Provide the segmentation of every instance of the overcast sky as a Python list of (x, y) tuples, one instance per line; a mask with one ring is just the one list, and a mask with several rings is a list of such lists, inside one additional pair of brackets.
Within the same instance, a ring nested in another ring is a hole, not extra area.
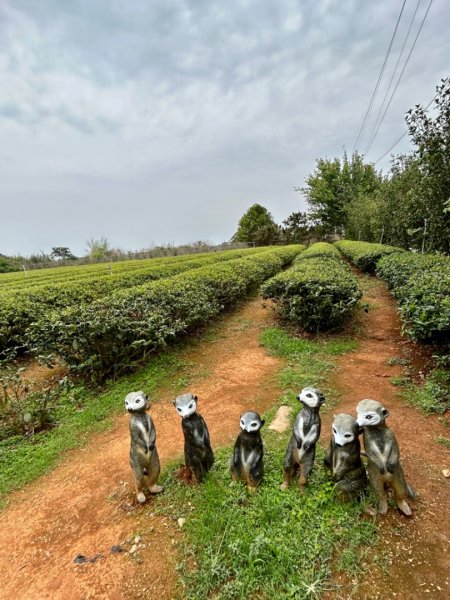
[[(243, 213), (256, 201), (269, 209), (279, 224), (293, 211), (306, 209), (303, 197), (294, 191), (314, 167), (316, 158), (342, 156), (344, 147), (351, 153), (390, 41), (403, 0), (168, 0), (0, 0), (0, 253), (9, 254), (48, 251), (54, 246), (69, 246), (75, 254), (84, 254), (87, 240), (106, 236), (112, 246), (135, 250), (159, 243), (181, 243), (198, 240), (221, 242), (232, 236)], [(385, 120), (367, 157), (374, 162), (405, 130), (403, 115), (414, 103), (428, 104), (440, 79), (450, 74), (450, 1), (434, 0), (414, 51)], [(408, 0), (384, 78), (387, 85), (418, 1)], [(430, 0), (421, 0), (404, 57), (408, 51)], [(407, 135), (395, 152), (409, 149)], [(359, 145), (362, 152), (368, 143), (366, 136)], [(377, 165), (388, 168), (387, 159)]]

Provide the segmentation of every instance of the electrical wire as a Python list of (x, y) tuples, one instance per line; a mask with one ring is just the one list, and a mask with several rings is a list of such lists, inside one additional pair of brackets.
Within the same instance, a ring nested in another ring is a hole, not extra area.
[(418, 0), (415, 10), (413, 15), (400, 52), (397, 61), (387, 88), (381, 105), (376, 119), (369, 137), (370, 142), (366, 150), (365, 154), (367, 154), (375, 138), (374, 133), (376, 129), (378, 132), (377, 126), (380, 120), (381, 115), (385, 106), (386, 99), (390, 90), (403, 54), (404, 50), (412, 28), (419, 6), (422, 0)]
[[(373, 163), (375, 165), (379, 162), (397, 145), (405, 136), (408, 132), (409, 131), (405, 131), (389, 149)], [(428, 104), (425, 108), (424, 111), (426, 112), (437, 97), (438, 95), (437, 93)]]
[(373, 105), (380, 83), (382, 77), (390, 54), (391, 50), (398, 28), (403, 12), (407, 0), (404, 0), (402, 6), (388, 49), (381, 69), (379, 74), (378, 79), (371, 98), (369, 105), (367, 109), (360, 129), (353, 149), (354, 153), (356, 149), (368, 119), (368, 117), (372, 109)]
[(366, 154), (369, 151), (376, 137), (389, 108), (399, 84), (405, 71), (407, 65), (411, 56), (426, 19), (429, 11), (434, 0), (430, 0), (428, 6), (421, 23), (411, 48), (393, 91), (391, 95), (388, 103), (384, 111), (380, 121), (367, 149)]

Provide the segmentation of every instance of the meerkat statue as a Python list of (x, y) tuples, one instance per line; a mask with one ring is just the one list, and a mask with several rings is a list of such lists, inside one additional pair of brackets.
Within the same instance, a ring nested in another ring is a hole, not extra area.
[(240, 418), (240, 423), (241, 431), (238, 436), (235, 443), (231, 468), (231, 473), (233, 481), (237, 481), (243, 479), (247, 484), (249, 491), (255, 491), (262, 479), (264, 470), (263, 465), (263, 444), (260, 431), (265, 421), (255, 412), (246, 412)]
[(156, 441), (156, 431), (152, 419), (146, 412), (150, 407), (150, 402), (147, 395), (142, 391), (128, 393), (125, 399), (125, 408), (130, 414), (130, 422), (129, 422), (131, 438), (130, 457), (130, 463), (134, 474), (137, 500), (141, 504), (145, 502), (146, 498), (143, 490), (147, 483), (150, 493), (155, 494), (162, 491), (162, 487), (157, 484), (160, 472), (160, 463), (158, 454), (155, 443)]
[(415, 498), (415, 491), (407, 484), (400, 461), (399, 447), (395, 435), (387, 426), (385, 422), (389, 412), (379, 401), (364, 399), (357, 405), (357, 422), (359, 426), (364, 428), (364, 444), (368, 462), (368, 473), (370, 482), (379, 499), (379, 514), (387, 514), (388, 505), (385, 487), (392, 488), (399, 510), (407, 516), (411, 516), (412, 511), (406, 500), (407, 497)]
[(332, 427), (332, 437), (330, 443), (324, 462), (325, 466), (330, 470), (334, 481), (336, 482), (335, 491), (338, 501), (343, 502), (361, 497), (367, 485), (367, 480), (365, 468), (361, 460), (361, 447), (359, 439), (360, 430), (357, 422), (351, 415), (345, 414), (335, 415)]
[(319, 389), (311, 387), (305, 387), (296, 398), (303, 404), (303, 407), (296, 417), (293, 428), (293, 433), (288, 444), (284, 461), (284, 480), (280, 488), (284, 490), (288, 488), (293, 477), (299, 472), (299, 477), (298, 482), (300, 491), (302, 491), (307, 483), (314, 464), (316, 442), (320, 438), (321, 422), (319, 411), (321, 406), (325, 401), (323, 394)]
[(201, 483), (205, 475), (211, 468), (214, 462), (214, 456), (211, 447), (208, 428), (205, 421), (201, 415), (196, 412), (198, 397), (190, 393), (178, 396), (173, 402), (178, 413), (182, 418), (182, 428), (184, 436), (184, 445), (185, 465), (191, 470), (195, 483)]

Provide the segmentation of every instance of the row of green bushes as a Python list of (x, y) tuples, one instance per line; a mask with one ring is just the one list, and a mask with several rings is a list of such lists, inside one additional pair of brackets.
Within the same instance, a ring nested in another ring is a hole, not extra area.
[(358, 267), (364, 271), (371, 273), (375, 271), (376, 265), (379, 259), (383, 256), (388, 255), (393, 253), (404, 252), (402, 248), (380, 244), (366, 242), (346, 240), (335, 242), (335, 245), (343, 255), (347, 257)]
[(377, 275), (385, 280), (397, 300), (401, 317), (404, 322), (406, 331), (413, 339), (432, 342), (441, 342), (448, 343), (450, 339), (450, 258), (444, 256), (424, 255), (407, 252), (383, 257), (377, 264)]
[(85, 265), (37, 270), (11, 274), (4, 276), (0, 276), (0, 288), (1, 292), (16, 289), (30, 289), (36, 286), (47, 284), (66, 283), (78, 281), (85, 281), (127, 273), (136, 270), (158, 266), (181, 263), (185, 261), (195, 261), (213, 257), (218, 261), (222, 257), (233, 256), (234, 258), (260, 252), (264, 248), (251, 248), (225, 251), (214, 253), (191, 254), (176, 256), (147, 259), (135, 259), (108, 264)]
[(29, 328), (28, 333), (37, 353), (57, 353), (71, 369), (95, 381), (101, 381), (108, 376), (115, 376), (135, 365), (151, 352), (164, 345), (179, 334), (206, 322), (291, 262), (304, 247), (298, 246), (289, 246), (267, 250), (247, 257), (205, 266), (168, 278), (127, 289), (118, 290), (94, 302), (80, 304), (64, 310), (56, 310), (33, 322)]
[(331, 244), (323, 243), (318, 243), (311, 246), (299, 255), (290, 269), (273, 277), (262, 286), (261, 292), (264, 298), (269, 298), (276, 302), (283, 317), (294, 322), (305, 330), (311, 332), (330, 329), (339, 325), (353, 311), (361, 294), (355, 277)]
[(179, 273), (199, 268), (203, 266), (236, 259), (248, 254), (252, 255), (255, 251), (239, 250), (232, 250), (227, 252), (214, 254), (207, 254), (188, 260), (169, 261), (159, 262), (146, 261), (146, 266), (128, 270), (124, 268), (119, 272), (107, 277), (92, 276), (87, 280), (83, 278), (72, 281), (34, 286), (28, 289), (10, 289), (0, 292), (0, 349), (4, 350), (10, 348), (22, 348), (26, 346), (25, 333), (31, 324), (37, 320), (43, 321), (48, 313), (56, 308), (60, 309), (75, 305), (92, 302), (121, 288), (130, 288), (141, 285), (147, 282), (173, 276)]

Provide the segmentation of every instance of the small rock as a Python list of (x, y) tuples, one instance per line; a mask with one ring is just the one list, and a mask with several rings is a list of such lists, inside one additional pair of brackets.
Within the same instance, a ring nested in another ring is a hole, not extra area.
[(177, 522), (178, 522), (179, 527), (182, 528), (184, 525), (186, 521), (186, 519), (182, 517), (180, 517)]
[(133, 544), (129, 551), (129, 554), (134, 554), (137, 550), (137, 545), (135, 544)]
[(120, 553), (124, 551), (122, 547), (119, 545), (113, 545), (110, 550), (111, 553), (116, 554)]
[(76, 564), (84, 564), (88, 562), (89, 562), (88, 558), (85, 556), (81, 554), (78, 554), (73, 561)]
[(276, 415), (272, 422), (269, 426), (269, 429), (281, 433), (289, 429), (290, 425), (290, 415), (292, 412), (292, 408), (284, 405), (279, 407), (277, 411)]
[(442, 472), (443, 476), (446, 478), (450, 478), (450, 470), (448, 469), (444, 469)]
[(141, 537), (142, 536), (136, 535), (134, 539), (134, 544), (138, 545), (141, 541)]

